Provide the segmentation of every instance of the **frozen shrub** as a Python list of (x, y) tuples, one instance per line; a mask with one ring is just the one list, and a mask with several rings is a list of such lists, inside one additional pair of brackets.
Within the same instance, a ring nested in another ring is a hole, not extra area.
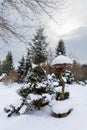
[[(63, 93), (59, 92), (56, 92), (56, 96), (55, 99), (57, 100), (61, 100), (61, 94)], [(69, 92), (65, 92), (64, 95), (64, 100), (69, 98)]]

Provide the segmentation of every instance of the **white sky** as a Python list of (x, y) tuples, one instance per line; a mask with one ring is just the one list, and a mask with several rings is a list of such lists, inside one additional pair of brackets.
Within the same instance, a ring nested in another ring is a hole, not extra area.
[(67, 5), (69, 6), (66, 9), (62, 10), (62, 14), (59, 15), (59, 14), (55, 16), (57, 20), (57, 16), (58, 18), (59, 22), (59, 25), (58, 25), (52, 21), (50, 21), (48, 26), (49, 29), (47, 33), (48, 35), (49, 40), (51, 43), (52, 48), (57, 44), (58, 40), (62, 38), (65, 42), (66, 48), (68, 52), (68, 54), (71, 54), (72, 52), (73, 58), (74, 56), (76, 60), (77, 58), (79, 62), (83, 63), (87, 63), (87, 55), (86, 57), (87, 51), (87, 37), (86, 39), (87, 35), (87, 0), (69, 0)]
[[(58, 21), (58, 24), (57, 24), (53, 21), (49, 19), (47, 19), (47, 17), (43, 15), (41, 16), (43, 23), (45, 23), (46, 31), (47, 37), (48, 35), (48, 40), (52, 48), (55, 48), (58, 42), (58, 40), (62, 38), (65, 42), (66, 47), (68, 54), (72, 54), (73, 56), (74, 57), (79, 60), (79, 62), (83, 63), (87, 63), (87, 55), (86, 57), (87, 51), (87, 17), (87, 0), (65, 0), (68, 2), (65, 5), (65, 9), (63, 9), (57, 13), (56, 13), (53, 15), (55, 20)], [(7, 53), (9, 51), (7, 50), (12, 50), (12, 51), (14, 54), (15, 63), (21, 59), (21, 56), (25, 54), (26, 54), (26, 45), (25, 45), (21, 43), (17, 44), (13, 43), (12, 45), (0, 45), (0, 47), (3, 49), (0, 49), (0, 54), (1, 52), (0, 58), (3, 59)]]
[(55, 29), (58, 35), (63, 34), (67, 34), (71, 32), (73, 30), (81, 26), (87, 25), (87, 17), (86, 19), (87, 13), (87, 0), (68, 0), (67, 5), (67, 7), (65, 3), (65, 7), (66, 6), (64, 10), (60, 11), (63, 12), (59, 14), (55, 14), (55, 19), (58, 20), (59, 24), (60, 25), (58, 25), (54, 23), (53, 22), (52, 20), (48, 23), (50, 28), (54, 30), (55, 32)]

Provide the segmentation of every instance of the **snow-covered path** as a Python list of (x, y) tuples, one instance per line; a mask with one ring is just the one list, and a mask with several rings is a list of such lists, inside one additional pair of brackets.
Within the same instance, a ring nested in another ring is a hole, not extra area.
[(75, 129), (80, 130), (87, 130), (87, 86), (85, 86), (75, 85), (77, 84), (73, 85), (70, 87), (69, 86), (70, 92), (70, 101), (72, 105), (74, 110), (69, 117), (66, 118), (69, 120), (69, 121), (65, 123), (64, 129), (65, 128), (68, 130), (69, 130), (70, 127), (70, 130), (77, 130)]
[(66, 101), (70, 103), (68, 104), (72, 106), (74, 110), (73, 111), (70, 115), (65, 118), (61, 118), (61, 119), (51, 117), (50, 114), (49, 108), (44, 109), (43, 111), (37, 112), (31, 115), (23, 115), (16, 117), (7, 118), (6, 115), (3, 110), (4, 107), (12, 103), (13, 104), (18, 104), (19, 98), (20, 98), (15, 92), (19, 86), (18, 84), (14, 84), (14, 85), (8, 88), (1, 83), (0, 84), (0, 130), (87, 130), (87, 86), (76, 85), (76, 84), (68, 86), (69, 86), (70, 94), (70, 99), (69, 99)]

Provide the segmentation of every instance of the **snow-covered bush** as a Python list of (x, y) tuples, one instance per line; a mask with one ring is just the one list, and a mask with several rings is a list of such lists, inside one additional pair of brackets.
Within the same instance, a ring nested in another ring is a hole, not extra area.
[(56, 77), (55, 74), (51, 73), (53, 74), (48, 74), (47, 79), (48, 77), (48, 83), (51, 88), (58, 87), (59, 85), (59, 81)]
[(40, 110), (41, 108), (42, 107), (43, 107), (49, 104), (49, 102), (50, 102), (48, 97), (50, 97), (50, 101), (51, 99), (51, 94), (53, 94), (53, 90), (50, 86), (48, 82), (48, 79), (45, 72), (40, 66), (36, 66), (35, 68), (32, 68), (31, 72), (30, 70), (26, 78), (26, 83), (22, 88), (18, 90), (18, 94), (22, 97), (22, 99), (26, 101), (26, 103), (25, 103), (27, 107), (25, 110), (25, 113), (29, 113), (27, 112), (31, 110), (36, 110), (36, 109)]
[[(59, 92), (56, 92), (56, 97), (55, 98), (56, 100), (60, 100), (61, 98), (61, 94), (63, 93)], [(69, 98), (69, 92), (65, 92), (64, 95), (64, 100)]]
[(73, 84), (71, 83), (75, 82), (74, 74), (70, 71), (68, 71), (62, 76), (67, 80), (65, 82), (68, 84)]

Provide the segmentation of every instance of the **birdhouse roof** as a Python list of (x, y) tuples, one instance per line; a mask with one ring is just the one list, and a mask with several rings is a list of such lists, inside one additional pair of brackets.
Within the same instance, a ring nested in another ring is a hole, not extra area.
[(51, 65), (54, 66), (52, 65), (65, 64), (72, 64), (73, 63), (71, 59), (66, 56), (62, 55), (57, 56), (52, 62)]

